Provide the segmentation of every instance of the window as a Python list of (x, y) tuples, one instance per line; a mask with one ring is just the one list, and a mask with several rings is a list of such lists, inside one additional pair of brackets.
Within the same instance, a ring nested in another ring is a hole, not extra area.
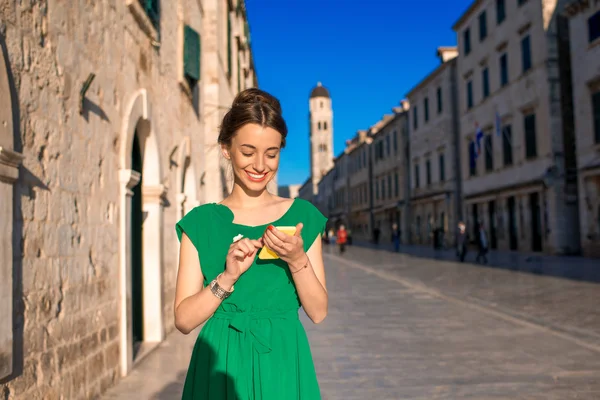
[(500, 56), (499, 62), (500, 66), (500, 86), (503, 87), (508, 84), (508, 68), (507, 57), (507, 53), (505, 53)]
[(427, 96), (424, 100), (424, 117), (426, 123), (429, 119), (429, 110), (428, 103), (428, 99)]
[(391, 138), (389, 133), (387, 136), (386, 134), (386, 152), (388, 157), (390, 156), (391, 148)]
[(484, 137), (485, 164), (486, 169), (487, 173), (493, 171), (493, 147), (492, 136), (493, 135), (489, 134)]
[(388, 175), (388, 185), (389, 197), (392, 197), (392, 174)]
[(398, 149), (397, 132), (395, 131), (393, 131), (393, 141), (394, 153), (396, 154)]
[(398, 172), (395, 172), (394, 177), (394, 189), (395, 197), (398, 197), (399, 195), (399, 177)]
[(536, 125), (535, 114), (532, 113), (524, 117), (525, 142), (526, 158), (529, 159), (537, 157), (536, 140)]
[(506, 17), (505, 2), (504, 0), (496, 0), (496, 6), (497, 24), (499, 25), (504, 21)]
[(476, 174), (476, 161), (475, 157), (476, 153), (475, 144), (472, 140), (469, 143), (469, 166), (470, 176), (475, 176)]
[(200, 68), (201, 56), (201, 46), (200, 35), (193, 29), (189, 25), (184, 25), (184, 58), (183, 62), (184, 70), (184, 76), (191, 90), (200, 79), (200, 74), (201, 66)]
[(598, 11), (588, 19), (588, 27), (589, 41), (590, 43), (594, 41), (599, 38), (600, 38), (600, 11)]
[(320, 108), (322, 109), (324, 104), (323, 101), (320, 101)]
[(380, 182), (381, 184), (382, 199), (383, 201), (386, 197), (385, 179), (386, 178), (382, 178)]
[(465, 55), (467, 55), (469, 54), (471, 50), (470, 33), (470, 28), (467, 28), (463, 33), (463, 37), (464, 49)]
[(512, 143), (512, 132), (511, 125), (504, 126), (502, 131), (503, 137), (503, 156), (504, 166), (509, 166), (513, 164)]
[(426, 160), (426, 184), (429, 185), (431, 184), (431, 164), (430, 160)]
[(518, 0), (517, 2), (519, 6), (520, 6), (526, 3), (528, 1), (526, 0)]
[(489, 70), (487, 67), (482, 70), (482, 81), (483, 97), (484, 99), (488, 97), (490, 92), (489, 83)]
[(594, 125), (595, 139), (596, 143), (600, 144), (600, 91), (596, 91), (592, 96), (592, 108)]
[(321, 128), (321, 123), (319, 120), (318, 125), (318, 129), (320, 132)]
[(160, 13), (159, 0), (139, 0), (140, 3), (153, 25), (155, 29), (159, 30), (160, 17)]
[(483, 11), (479, 16), (479, 37), (480, 41), (483, 41), (487, 36), (487, 20), (486, 11)]
[(328, 126), (326, 121), (324, 122), (323, 123), (323, 129), (326, 130), (327, 130), (327, 126)]
[(416, 105), (413, 110), (413, 130), (416, 130), (418, 127), (418, 113)]
[(419, 188), (420, 184), (419, 175), (419, 166), (417, 163), (414, 167), (415, 181), (415, 188)]
[(472, 84), (472, 80), (469, 80), (467, 83), (467, 109), (471, 109), (473, 106), (473, 99)]
[(522, 67), (523, 73), (527, 72), (531, 67), (532, 66), (531, 55), (531, 51), (530, 36), (528, 35), (522, 39), (521, 43), (522, 63)]
[(439, 157), (439, 178), (440, 182), (446, 181), (445, 180), (445, 158), (444, 153), (440, 153), (438, 157)]
[(438, 114), (441, 114), (443, 109), (442, 104), (442, 91), (441, 87), (438, 87), (437, 92), (437, 110)]

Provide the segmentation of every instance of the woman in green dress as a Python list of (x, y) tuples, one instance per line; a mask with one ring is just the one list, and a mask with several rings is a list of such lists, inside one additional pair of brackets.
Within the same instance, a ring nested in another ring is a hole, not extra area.
[[(327, 314), (328, 300), (322, 254), (321, 236), (327, 219), (309, 202), (299, 199), (284, 199), (266, 191), (267, 184), (277, 172), (281, 150), (285, 144), (287, 129), (278, 100), (266, 92), (256, 89), (248, 89), (238, 94), (223, 120), (218, 139), (223, 156), (231, 163), (234, 179), (232, 193), (220, 203), (205, 204), (192, 210), (175, 225), (181, 246), (175, 301), (175, 326), (185, 335), (204, 323), (193, 350), (183, 392), (183, 400), (317, 400), (321, 398), (308, 340), (298, 315), (300, 305), (314, 324), (323, 321)], [(271, 258), (264, 259), (260, 253), (265, 245), (270, 250)]]

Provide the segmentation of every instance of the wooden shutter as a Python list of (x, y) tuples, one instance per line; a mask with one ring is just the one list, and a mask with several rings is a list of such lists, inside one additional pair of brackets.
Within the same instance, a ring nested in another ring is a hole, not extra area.
[(200, 81), (200, 62), (201, 46), (200, 35), (187, 24), (184, 28), (184, 73), (186, 77), (195, 81)]

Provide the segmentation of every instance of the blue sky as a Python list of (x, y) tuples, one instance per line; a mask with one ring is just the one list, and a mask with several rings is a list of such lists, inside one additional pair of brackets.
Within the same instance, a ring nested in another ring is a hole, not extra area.
[(309, 174), (308, 111), (308, 95), (319, 80), (329, 89), (332, 99), (334, 115), (334, 152), (337, 156), (343, 150), (345, 141), (354, 136), (357, 130), (368, 128), (399, 103), (410, 89), (440, 64), (435, 52), (438, 46), (456, 45), (456, 36), (451, 27), (473, 0), (435, 0), (424, 2), (395, 0), (246, 0), (254, 58), (260, 87), (279, 98), (289, 130), (287, 144), (282, 154), (278, 184), (283, 185), (304, 182)]

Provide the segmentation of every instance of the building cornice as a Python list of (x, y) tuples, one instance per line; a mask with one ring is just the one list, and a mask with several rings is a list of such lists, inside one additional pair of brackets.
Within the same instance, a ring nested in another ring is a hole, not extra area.
[(480, 6), (484, 1), (485, 0), (475, 0), (459, 18), (453, 25), (452, 28), (455, 31), (461, 29), (465, 22), (477, 11)]
[(433, 80), (439, 76), (448, 66), (456, 63), (457, 58), (448, 61), (440, 65), (415, 86), (405, 95), (410, 101), (410, 97), (420, 90), (426, 86)]

